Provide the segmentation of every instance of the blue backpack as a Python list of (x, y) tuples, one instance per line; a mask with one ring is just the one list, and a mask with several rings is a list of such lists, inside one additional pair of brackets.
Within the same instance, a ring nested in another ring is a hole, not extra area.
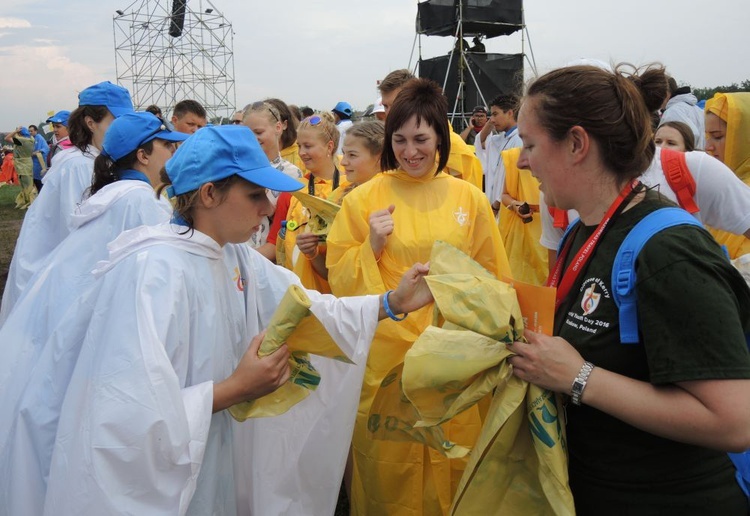
[[(700, 222), (683, 209), (668, 207), (656, 210), (645, 217), (633, 227), (621, 244), (615, 257), (612, 270), (612, 285), (613, 299), (619, 310), (620, 340), (622, 344), (639, 344), (637, 305), (635, 265), (639, 252), (652, 236), (664, 229), (679, 225), (691, 225), (703, 227)], [(736, 480), (747, 497), (750, 498), (750, 450), (742, 453), (727, 453), (736, 468)], [(560, 244), (559, 251), (576, 221), (574, 221), (567, 229)], [(750, 348), (750, 336), (748, 336), (748, 345)]]

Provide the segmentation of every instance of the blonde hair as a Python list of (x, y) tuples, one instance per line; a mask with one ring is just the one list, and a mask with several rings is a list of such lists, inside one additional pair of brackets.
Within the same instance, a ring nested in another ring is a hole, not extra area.
[[(338, 143), (340, 136), (338, 128), (336, 127), (334, 115), (330, 112), (322, 112), (318, 114), (308, 117), (301, 121), (297, 129), (298, 133), (303, 130), (310, 130), (315, 131), (320, 134), (324, 142), (324, 143), (333, 142), (334, 144), (334, 151)], [(316, 120), (316, 116), (319, 120), (316, 124), (312, 122)]]

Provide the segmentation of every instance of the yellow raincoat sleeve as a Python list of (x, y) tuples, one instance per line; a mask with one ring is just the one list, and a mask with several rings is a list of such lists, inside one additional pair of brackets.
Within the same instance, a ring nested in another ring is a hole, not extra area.
[[(750, 93), (745, 92), (741, 93), (718, 93), (706, 103), (705, 112), (715, 114), (727, 123), (727, 129), (725, 137), (724, 162), (745, 184), (750, 185)], [(750, 240), (742, 235), (735, 235), (724, 231), (711, 228), (710, 231), (718, 243), (726, 246), (731, 258), (735, 259), (750, 252)]]
[[(507, 212), (502, 214), (498, 225), (512, 269), (515, 275), (514, 279), (535, 285), (542, 285), (545, 281), (548, 274), (548, 251), (540, 243), (542, 228), (541, 214), (537, 212), (533, 213), (533, 218), (530, 223), (526, 223), (514, 213)], [(505, 191), (517, 201), (526, 202), (530, 205), (539, 206), (539, 183), (527, 169), (518, 169), (517, 164), (521, 149), (514, 148), (502, 152), (502, 158), (505, 169)]]

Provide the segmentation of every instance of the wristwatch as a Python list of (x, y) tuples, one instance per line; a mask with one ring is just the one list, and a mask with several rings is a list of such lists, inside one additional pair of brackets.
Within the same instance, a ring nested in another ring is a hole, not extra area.
[(590, 374), (595, 366), (591, 362), (585, 361), (577, 376), (573, 382), (571, 390), (571, 400), (573, 404), (580, 405), (582, 395), (587, 383)]

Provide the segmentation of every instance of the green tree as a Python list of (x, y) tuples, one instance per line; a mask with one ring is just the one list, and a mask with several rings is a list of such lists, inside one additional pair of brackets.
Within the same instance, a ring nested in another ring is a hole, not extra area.
[(713, 97), (715, 93), (719, 92), (723, 93), (746, 92), (750, 92), (750, 80), (743, 80), (740, 84), (734, 83), (728, 86), (721, 86), (710, 88), (693, 88), (692, 93), (699, 99), (709, 99)]

